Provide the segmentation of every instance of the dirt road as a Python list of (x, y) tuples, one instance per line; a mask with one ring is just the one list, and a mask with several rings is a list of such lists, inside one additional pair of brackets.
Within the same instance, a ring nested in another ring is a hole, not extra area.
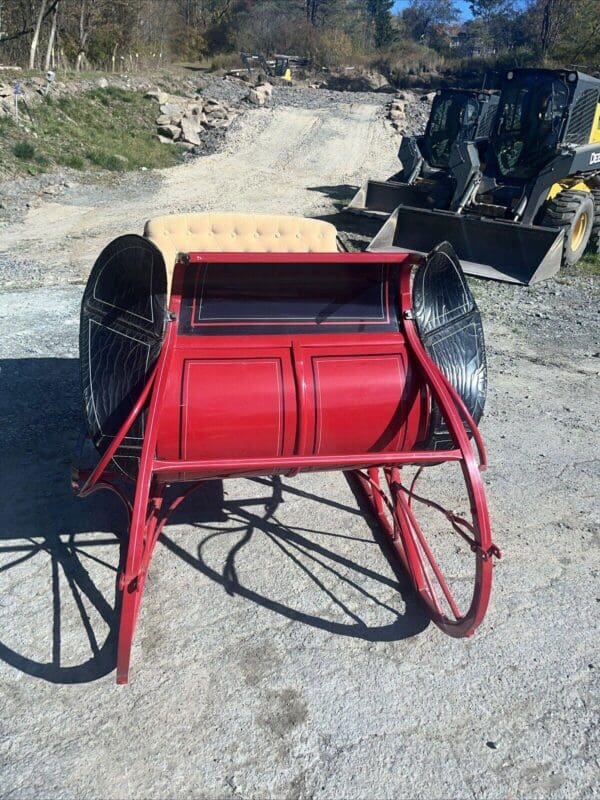
[[(62, 189), (60, 196), (29, 209), (25, 219), (0, 229), (0, 264), (5, 263), (2, 275), (10, 287), (79, 281), (85, 280), (91, 265), (104, 244), (122, 233), (141, 232), (145, 219), (165, 213), (211, 210), (301, 214), (313, 216), (331, 211), (331, 200), (348, 196), (347, 185), (357, 184), (374, 165), (383, 178), (394, 171), (398, 138), (384, 121), (381, 102), (378, 106), (355, 103), (326, 109), (277, 109), (257, 111), (247, 115), (239, 132), (232, 136), (225, 152), (172, 169), (154, 173), (128, 174), (108, 185), (75, 185)], [(13, 268), (14, 262), (23, 265), (19, 271)]]
[(4, 506), (0, 539), (0, 796), (4, 798), (456, 798), (591, 798), (599, 796), (598, 588), (597, 415), (599, 397), (598, 284), (589, 278), (565, 278), (529, 289), (472, 281), (484, 315), (491, 385), (482, 428), (492, 460), (487, 480), (496, 543), (502, 548), (488, 618), (472, 640), (451, 640), (426, 621), (405, 581), (398, 583), (342, 475), (309, 475), (291, 480), (212, 483), (180, 512), (161, 539), (150, 574), (133, 654), (132, 683), (127, 687), (114, 686), (115, 580), (122, 515), (110, 495), (75, 502), (68, 487), (70, 453), (79, 423), (77, 340), (80, 284), (101, 247), (116, 234), (138, 230), (151, 214), (193, 209), (244, 209), (325, 215), (367, 174), (386, 175), (394, 165), (395, 140), (384, 126), (378, 105), (338, 106), (327, 111), (278, 109), (255, 114), (225, 152), (159, 175), (144, 174), (106, 187), (75, 186), (29, 210), (26, 218), (0, 230), (5, 278), (21, 288), (0, 295), (0, 446)]

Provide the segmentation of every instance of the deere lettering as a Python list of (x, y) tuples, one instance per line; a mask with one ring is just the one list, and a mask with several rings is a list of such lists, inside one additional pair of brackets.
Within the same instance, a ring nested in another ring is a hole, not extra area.
[(590, 165), (599, 164), (600, 164), (600, 152), (593, 152), (590, 157)]

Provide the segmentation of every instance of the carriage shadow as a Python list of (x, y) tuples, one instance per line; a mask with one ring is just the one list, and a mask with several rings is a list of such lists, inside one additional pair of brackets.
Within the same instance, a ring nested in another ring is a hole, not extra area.
[[(84, 501), (74, 498), (69, 487), (70, 461), (81, 419), (78, 362), (75, 358), (0, 359), (0, 446), (5, 507), (0, 538), (0, 594), (3, 598), (3, 628), (0, 632), (0, 658), (15, 669), (50, 682), (69, 684), (93, 681), (114, 670), (118, 624), (117, 575), (124, 556), (126, 517), (118, 500), (112, 493), (99, 492)], [(337, 502), (276, 478), (247, 481), (249, 499), (228, 500), (219, 481), (208, 482), (177, 511), (172, 520), (173, 526), (192, 525), (201, 538), (194, 553), (185, 548), (170, 526), (159, 540), (167, 549), (230, 594), (235, 594), (285, 617), (334, 634), (374, 641), (392, 641), (415, 635), (429, 624), (403, 575), (385, 575), (335, 551), (336, 537), (345, 535), (288, 524), (279, 516), (284, 495), (327, 504), (338, 513), (363, 514), (366, 509)], [(345, 623), (289, 606), (279, 589), (270, 596), (242, 583), (236, 566), (243, 553), (248, 554), (261, 538), (269, 540), (283, 561), (299, 569), (338, 608), (346, 608), (339, 591), (350, 586), (367, 606), (382, 606), (394, 620), (385, 626), (369, 625), (354, 615)], [(205, 555), (215, 538), (231, 533), (232, 518), (236, 528), (235, 540), (226, 550), (218, 570)], [(398, 590), (403, 600), (401, 613), (379, 598)], [(367, 518), (376, 539), (380, 535), (377, 527)], [(252, 498), (253, 490), (269, 497)]]

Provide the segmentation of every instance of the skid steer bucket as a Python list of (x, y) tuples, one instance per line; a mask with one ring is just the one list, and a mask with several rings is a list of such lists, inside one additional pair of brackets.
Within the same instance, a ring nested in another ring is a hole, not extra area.
[(450, 181), (432, 181), (409, 184), (387, 181), (368, 180), (364, 183), (344, 210), (358, 215), (384, 218), (390, 215), (400, 204), (418, 208), (431, 209), (447, 206), (452, 198), (452, 187)]
[(450, 242), (458, 257), (465, 273), (496, 280), (527, 285), (549, 278), (560, 270), (564, 233), (561, 229), (521, 225), (516, 223), (462, 215), (445, 211), (433, 211), (420, 208), (401, 206), (386, 221), (367, 249), (372, 252), (414, 252), (426, 254), (442, 241)]

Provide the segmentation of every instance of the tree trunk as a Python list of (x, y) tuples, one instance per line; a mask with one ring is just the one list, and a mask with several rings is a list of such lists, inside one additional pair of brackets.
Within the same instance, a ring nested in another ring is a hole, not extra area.
[(46, 6), (47, 0), (41, 0), (40, 6), (35, 28), (34, 27), (33, 35), (30, 47), (29, 64), (29, 69), (33, 70), (35, 67), (35, 61), (39, 40), (40, 32)]
[(54, 8), (50, 33), (49, 35), (44, 68), (46, 72), (50, 69), (51, 61), (53, 54), (54, 42), (56, 34), (58, 10), (59, 6), (59, 2), (57, 2)]
[(553, 0), (546, 0), (543, 10), (541, 37), (541, 53), (542, 61), (546, 60), (548, 50), (550, 41), (551, 26), (552, 20)]

